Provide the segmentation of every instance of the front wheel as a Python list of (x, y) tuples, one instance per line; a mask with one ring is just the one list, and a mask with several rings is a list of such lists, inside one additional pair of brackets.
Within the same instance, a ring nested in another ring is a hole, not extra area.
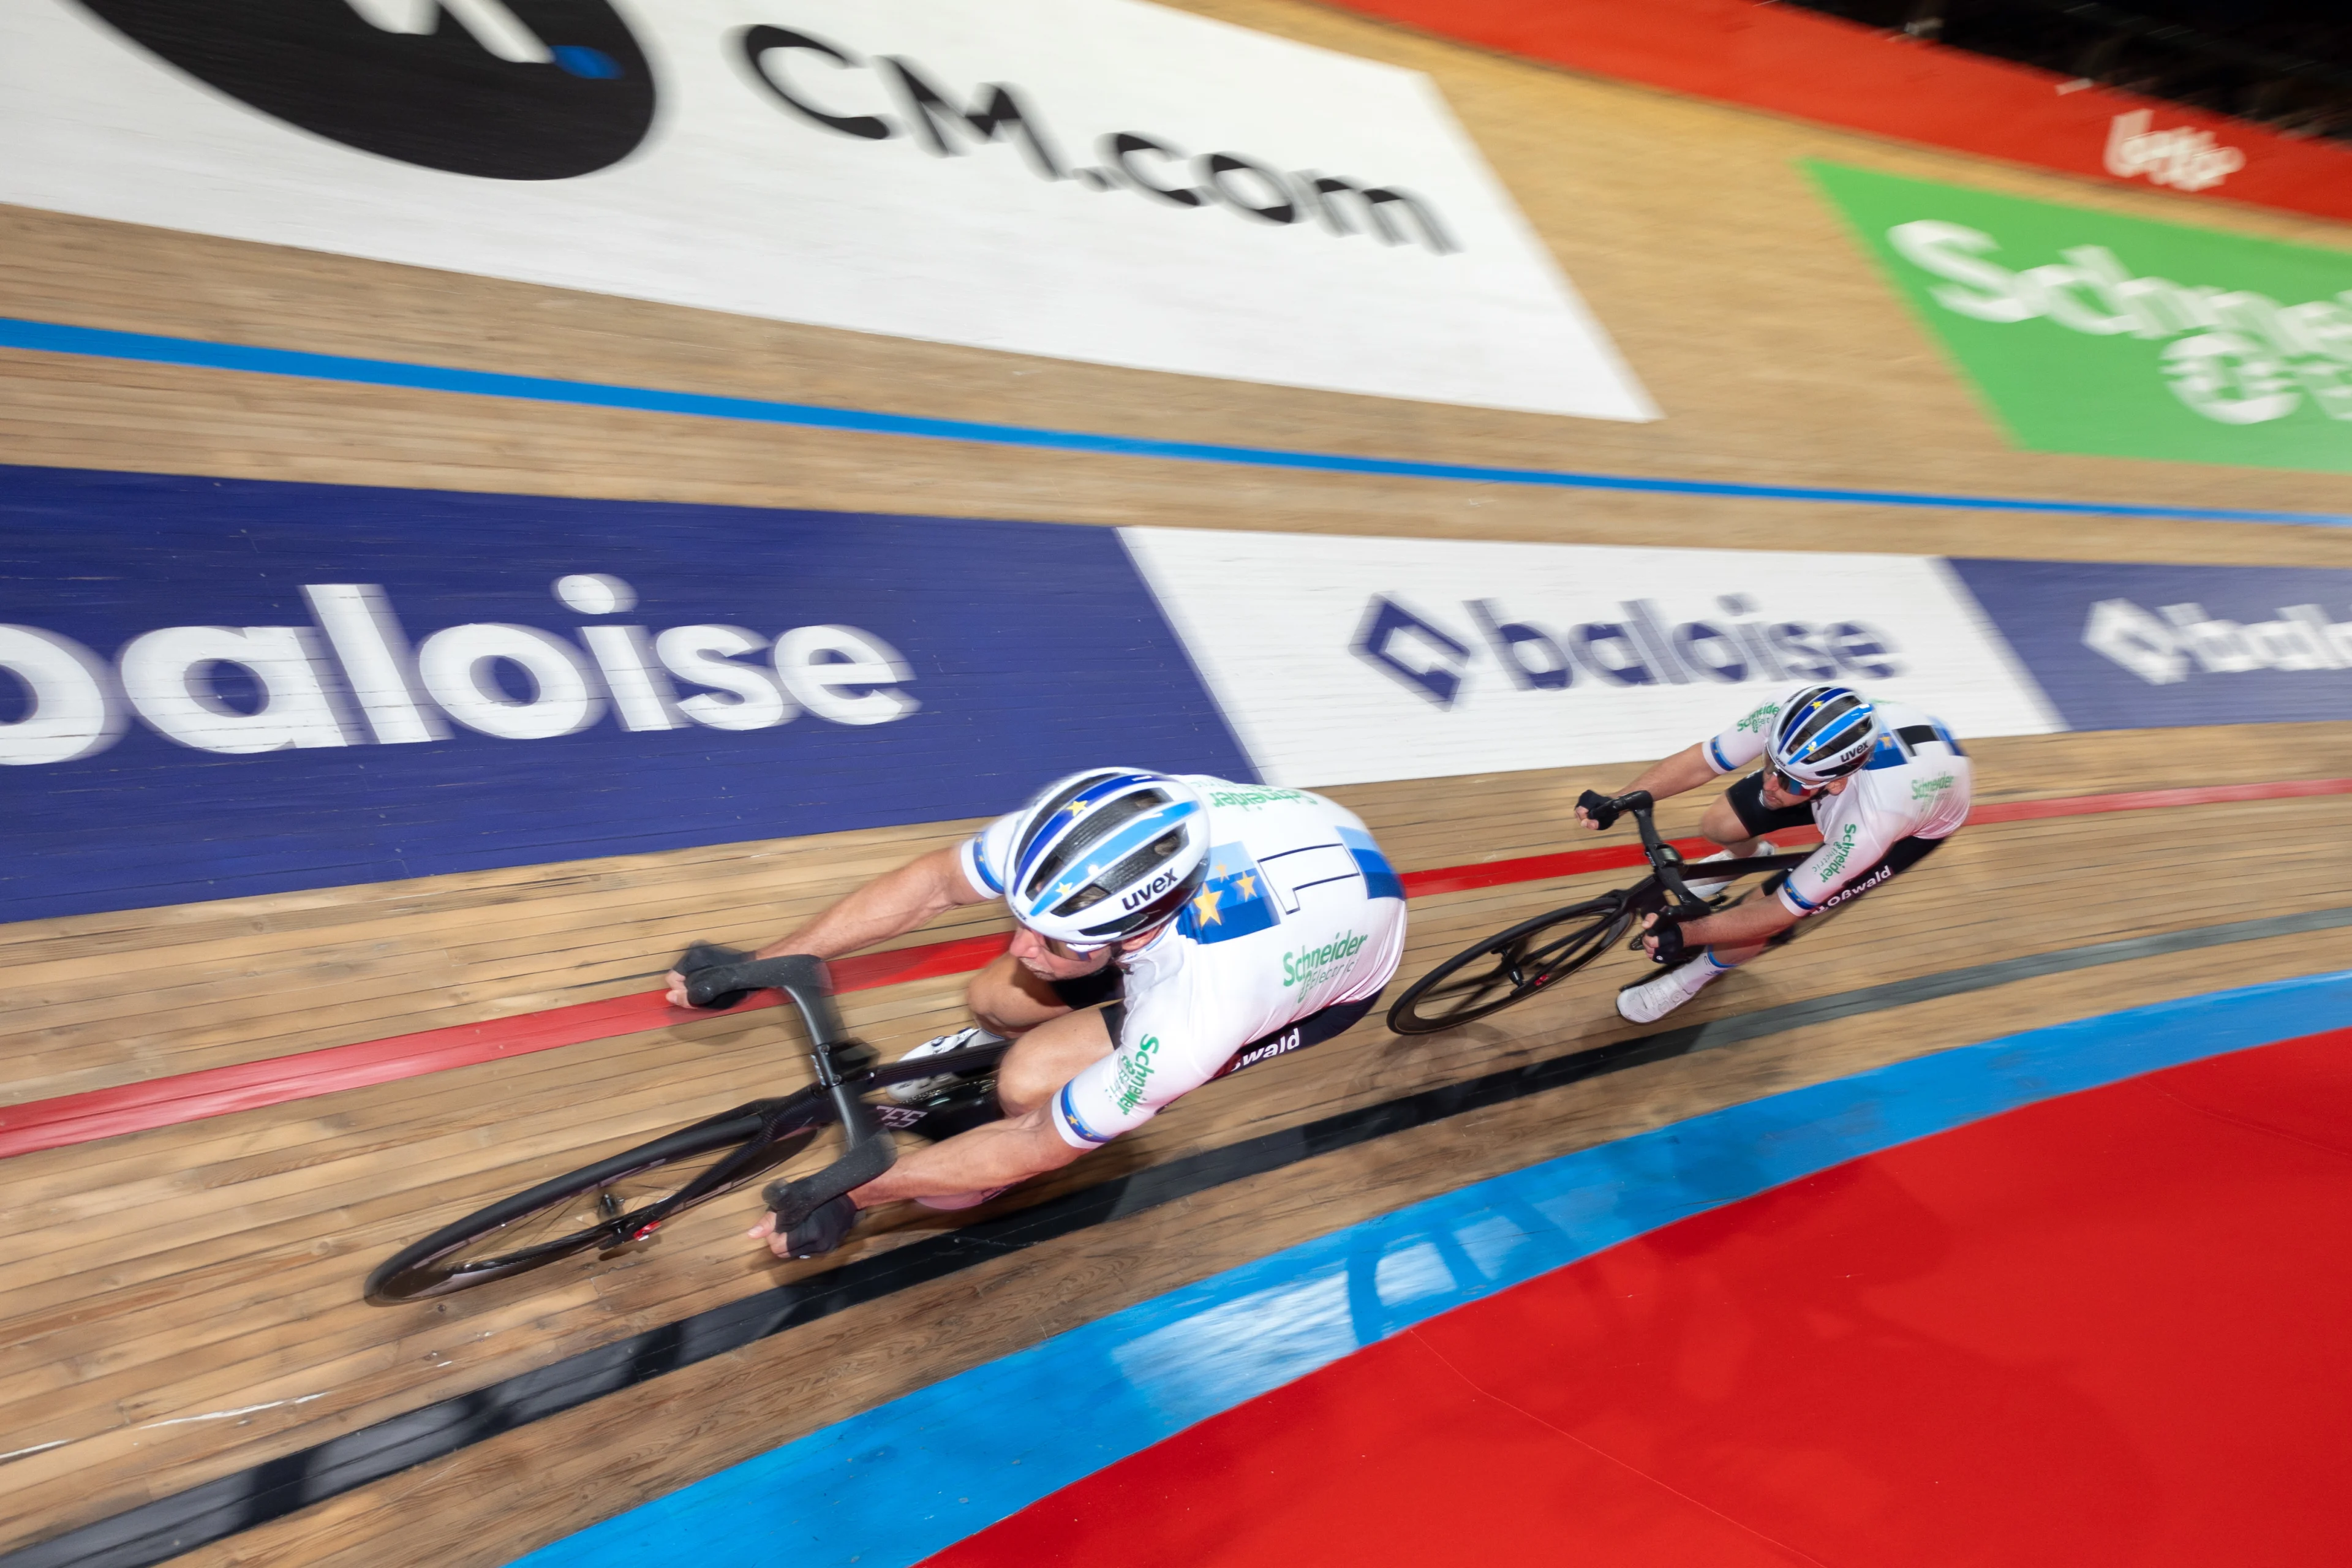
[[(545, 1183), (473, 1213), (394, 1255), (370, 1275), (364, 1290), (368, 1300), (383, 1305), (440, 1296), (535, 1268), (594, 1247), (617, 1247), (631, 1239), (632, 1219), (677, 1194), (761, 1138), (768, 1122), (756, 1114), (693, 1126)], [(791, 1158), (813, 1140), (830, 1110), (812, 1098), (808, 1126), (791, 1130), (758, 1148), (722, 1184), (697, 1196), (696, 1203), (734, 1190)]]
[(1387, 1021), (1391, 1031), (1401, 1035), (1426, 1034), (1454, 1027), (1496, 1013), (1574, 973), (1605, 950), (1630, 924), (1633, 918), (1622, 894), (1612, 894), (1535, 917), (1506, 930), (1453, 957), (1407, 989), (1391, 1008)]

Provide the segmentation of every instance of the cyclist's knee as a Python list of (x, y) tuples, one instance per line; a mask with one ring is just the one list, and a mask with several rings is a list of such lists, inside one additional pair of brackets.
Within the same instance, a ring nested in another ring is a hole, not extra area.
[(966, 1005), (974, 1022), (996, 1034), (1010, 1037), (1021, 1035), (1068, 1008), (1011, 955), (1002, 955), (976, 973), (966, 988)]
[(1066, 1015), (1024, 1035), (1000, 1065), (997, 1082), (998, 1099), (1010, 1114), (1019, 1115), (1046, 1103), (1066, 1083), (1110, 1053), (1114, 1046), (1101, 1011), (1089, 1009)]

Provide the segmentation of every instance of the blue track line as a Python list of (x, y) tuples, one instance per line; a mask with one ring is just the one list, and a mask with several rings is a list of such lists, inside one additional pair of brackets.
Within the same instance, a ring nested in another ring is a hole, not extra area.
[(2352, 1026), (2352, 970), (2226, 991), (2026, 1032), (1752, 1101), (1535, 1165), (1362, 1222), (1135, 1306), (851, 1417), (525, 1556), (517, 1568), (770, 1568), (778, 1564), (903, 1568), (1147, 1446), (1421, 1321), (1670, 1224), (1866, 1155), (2060, 1095), (2286, 1038)]
[(243, 345), (0, 317), (0, 348), (79, 355), (524, 400), (1045, 449), (1175, 460), (1478, 483), (1838, 504), (2333, 526), (2352, 526), (2352, 517), (2342, 514), (1762, 485), (1440, 463), (1141, 438), (681, 392)]

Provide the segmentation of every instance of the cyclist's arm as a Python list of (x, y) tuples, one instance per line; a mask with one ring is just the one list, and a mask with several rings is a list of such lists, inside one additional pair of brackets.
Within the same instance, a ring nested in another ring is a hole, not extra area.
[[(1711, 765), (1704, 752), (1705, 742), (1688, 748), (1652, 765), (1623, 788), (1612, 792), (1613, 797), (1637, 791), (1646, 791), (1658, 800), (1696, 788), (1715, 777), (1719, 770)], [(1589, 828), (1594, 826), (1589, 815), (1580, 805), (1577, 810), (1578, 822)]]
[(1682, 924), (1685, 942), (1690, 946), (1716, 945), (1727, 948), (1745, 946), (1762, 942), (1796, 924), (1801, 917), (1786, 909), (1778, 899), (1750, 899), (1729, 909)]
[(986, 901), (991, 896), (973, 888), (960, 867), (957, 848), (943, 848), (929, 852), (871, 881), (827, 908), (809, 922), (759, 950), (754, 956), (761, 959), (791, 953), (806, 953), (824, 959), (838, 958), (917, 929), (950, 908)]
[[(872, 944), (914, 930), (950, 908), (984, 901), (991, 896), (974, 888), (961, 868), (956, 848), (931, 851), (878, 878), (839, 900), (803, 926), (758, 950), (754, 956), (761, 959), (803, 952), (824, 959), (841, 957)], [(688, 1007), (685, 980), (674, 970), (665, 976), (667, 999), (672, 1006)]]

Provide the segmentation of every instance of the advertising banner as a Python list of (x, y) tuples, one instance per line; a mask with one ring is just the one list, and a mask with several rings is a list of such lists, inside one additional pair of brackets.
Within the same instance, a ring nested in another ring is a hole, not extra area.
[(2342, 294), (2352, 288), (2352, 255), (2123, 216), (1814, 162), (1810, 170), (2021, 446), (2039, 450), (2352, 472), (2352, 312)]
[(2352, 570), (2221, 567), (1977, 560), (1951, 564), (2033, 674), (2069, 728), (2084, 730), (2352, 719)]
[(1647, 398), (1425, 77), (1134, 0), (310, 0), (192, 6), (176, 0), (22, 0), (0, 22), (0, 202), (761, 317), (1169, 372), (1611, 419), (1654, 418)]
[(1721, 731), (1764, 695), (1801, 679), (1840, 679), (1935, 712), (1963, 735), (2040, 733), (2061, 726), (1943, 562), (1919, 557), (1629, 548), (1129, 529), (1125, 537), (1234, 729), (1269, 783), (1319, 785), (1655, 758)]
[(1792, 116), (2064, 173), (2071, 175), (2352, 219), (2352, 151), (2336, 139), (2280, 129), (1937, 43), (1906, 26), (1901, 33), (1796, 5), (1761, 5), (1751, 0), (1328, 0), (1332, 4), (1486, 47)]
[(2059, 731), (2352, 718), (2352, 571), (2076, 563), (1137, 529), (475, 494), (0, 468), (0, 921), (982, 816), (1009, 809), (1058, 773), (1114, 763), (1303, 787), (1649, 760), (1706, 738), (1795, 681), (1835, 680), (1927, 710), (1966, 738)]
[(133, 907), (1003, 812), (1056, 774), (1107, 761), (1255, 777), (1112, 531), (1097, 528), (6, 468), (0, 482), (0, 920)]

